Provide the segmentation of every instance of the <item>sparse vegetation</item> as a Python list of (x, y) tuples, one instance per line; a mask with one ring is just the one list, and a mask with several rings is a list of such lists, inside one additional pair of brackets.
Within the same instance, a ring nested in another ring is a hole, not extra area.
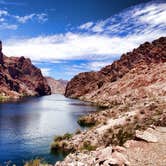
[(67, 143), (65, 141), (69, 140), (72, 136), (74, 134), (67, 133), (62, 136), (56, 136), (54, 139), (54, 141), (51, 145), (51, 152), (55, 153), (56, 152), (61, 151), (64, 152), (62, 151), (66, 152), (70, 152), (73, 150), (71, 149), (67, 149), (66, 146), (67, 148)]
[(81, 150), (85, 150), (92, 151), (96, 149), (97, 147), (93, 145), (91, 145), (90, 141), (85, 141), (83, 144), (83, 146)]
[(8, 99), (9, 98), (5, 96), (0, 94), (0, 102), (2, 102)]
[[(40, 166), (41, 164), (41, 159), (36, 159), (32, 160), (28, 162), (26, 162), (24, 166)], [(44, 164), (41, 165), (44, 166)]]
[(65, 133), (67, 134), (64, 134), (63, 139), (67, 139), (67, 140), (71, 138), (73, 134), (69, 133)]
[[(37, 159), (34, 159), (25, 163), (24, 166), (51, 166), (44, 160), (39, 158), (35, 158)], [(14, 166), (14, 165), (13, 164), (13, 166)], [(15, 164), (15, 166), (16, 166), (16, 165)]]
[(124, 126), (117, 126), (116, 128), (112, 129), (112, 128), (107, 130), (103, 136), (103, 139), (106, 146), (110, 144), (115, 145), (122, 145), (128, 140), (134, 138), (135, 131), (133, 127), (128, 125)]
[(71, 138), (72, 136), (72, 134), (68, 133), (66, 133), (62, 136), (55, 136), (54, 141), (56, 142), (67, 139), (67, 140)]
[(96, 118), (91, 118), (84, 116), (86, 117), (82, 116), (84, 117), (80, 117), (77, 122), (79, 122), (77, 123), (81, 126), (85, 126), (83, 127), (87, 126), (85, 127), (91, 127), (97, 124), (96, 120), (94, 119)]
[(78, 128), (75, 133), (76, 134), (80, 134), (81, 132), (80, 128), (79, 130)]

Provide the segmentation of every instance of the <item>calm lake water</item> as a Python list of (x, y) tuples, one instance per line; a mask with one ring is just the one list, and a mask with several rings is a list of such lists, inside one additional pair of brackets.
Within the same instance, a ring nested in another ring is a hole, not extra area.
[(24, 161), (40, 157), (50, 163), (54, 163), (54, 162), (63, 158), (63, 156), (59, 155), (54, 155), (50, 154), (50, 145), (55, 135), (59, 135), (63, 134), (67, 132), (72, 132), (81, 127), (77, 124), (77, 120), (79, 116), (97, 110), (97, 108), (91, 106), (87, 103), (77, 100), (69, 99), (57, 94), (49, 96), (28, 98), (21, 101), (6, 103), (0, 104), (0, 165), (5, 165), (8, 160), (11, 164), (15, 164), (18, 166), (22, 166)]

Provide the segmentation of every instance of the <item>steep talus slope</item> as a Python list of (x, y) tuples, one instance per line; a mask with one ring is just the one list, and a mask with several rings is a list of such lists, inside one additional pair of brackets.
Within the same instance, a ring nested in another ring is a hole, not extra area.
[(75, 76), (68, 84), (66, 89), (65, 96), (74, 98), (78, 98), (97, 90), (107, 83), (115, 82), (116, 81), (121, 78), (132, 69), (141, 64), (142, 65), (149, 65), (153, 63), (154, 64), (155, 63), (166, 62), (166, 37), (161, 37), (151, 43), (147, 42), (141, 45), (136, 49), (133, 50), (133, 51), (126, 54), (123, 54), (119, 60), (114, 62), (112, 65), (109, 65), (103, 68), (98, 72), (91, 72), (81, 73)]
[(53, 78), (49, 77), (45, 77), (47, 81), (49, 86), (50, 86), (51, 90), (51, 93), (54, 94), (64, 94), (65, 93), (65, 89), (67, 84), (67, 81), (65, 80), (61, 80), (63, 79), (56, 80)]
[(8, 57), (2, 54), (2, 46), (1, 44), (0, 57), (0, 93), (1, 97), (17, 98), (23, 96), (36, 96), (49, 95), (51, 92), (49, 85), (48, 85), (46, 80), (43, 76), (40, 70), (31, 63), (31, 60), (23, 57)]

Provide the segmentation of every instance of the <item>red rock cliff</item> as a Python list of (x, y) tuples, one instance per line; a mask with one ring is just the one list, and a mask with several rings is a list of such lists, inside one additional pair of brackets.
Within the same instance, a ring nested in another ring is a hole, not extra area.
[(138, 47), (139, 48), (135, 49), (131, 52), (122, 55), (120, 59), (116, 61), (111, 65), (109, 65), (103, 68), (98, 72), (89, 72), (81, 73), (77, 75), (69, 82), (68, 82), (65, 93), (65, 96), (73, 98), (78, 98), (92, 92), (92, 91), (96, 91), (99, 89), (106, 83), (117, 81), (119, 79), (120, 79), (131, 70), (137, 66), (145, 64), (147, 65), (152, 64), (163, 62), (166, 62), (166, 37), (162, 37), (158, 39), (152, 42), (153, 43), (146, 42)]
[(22, 96), (39, 96), (52, 94), (49, 86), (46, 80), (43, 76), (40, 69), (39, 69), (32, 64), (30, 59), (29, 59), (22, 57), (6, 57), (2, 52), (2, 42), (0, 42), (0, 95), (2, 96), (6, 96), (12, 98), (16, 98)]

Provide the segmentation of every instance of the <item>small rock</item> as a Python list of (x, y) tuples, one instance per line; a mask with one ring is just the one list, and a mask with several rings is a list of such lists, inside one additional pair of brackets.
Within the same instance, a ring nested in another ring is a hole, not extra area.
[(123, 154), (118, 152), (114, 152), (112, 155), (112, 158), (117, 160), (117, 163), (114, 164), (125, 165), (129, 165), (130, 164), (128, 160), (127, 161), (127, 157)]
[(109, 159), (111, 154), (112, 154), (112, 146), (111, 148), (110, 146), (102, 150), (100, 157), (101, 158), (105, 159)]
[(113, 150), (119, 152), (126, 152), (126, 149), (124, 147), (120, 146), (117, 146), (113, 147)]
[(166, 127), (158, 127), (157, 126), (156, 131), (158, 131), (162, 133), (166, 133)]
[(110, 166), (114, 165), (118, 165), (117, 162), (118, 164), (118, 160), (115, 158), (111, 158), (110, 156), (110, 159), (104, 162), (104, 166), (108, 166), (112, 165)]
[(147, 131), (142, 131), (136, 130), (136, 137), (140, 139), (144, 140), (148, 142), (154, 142), (152, 143), (158, 142), (158, 141), (157, 137), (153, 134), (146, 130)]
[(129, 148), (130, 147), (134, 147), (137, 143), (138, 141), (133, 140), (129, 140), (124, 143), (124, 147)]

